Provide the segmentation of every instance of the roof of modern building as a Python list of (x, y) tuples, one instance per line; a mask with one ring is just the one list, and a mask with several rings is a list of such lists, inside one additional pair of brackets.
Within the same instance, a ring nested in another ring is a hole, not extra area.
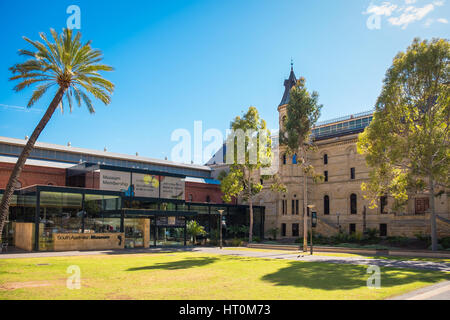
[[(87, 155), (113, 159), (124, 160), (139, 163), (145, 163), (153, 165), (156, 165), (189, 169), (194, 170), (199, 170), (208, 172), (212, 171), (210, 167), (203, 165), (191, 164), (177, 163), (172, 161), (150, 158), (139, 156), (135, 156), (111, 152), (94, 150), (70, 146), (65, 146), (42, 142), (37, 142), (35, 145), (35, 149), (40, 149), (64, 152), (66, 153), (82, 155)], [(7, 144), (21, 147), (25, 146), (27, 140), (5, 137), (0, 137), (0, 144)]]
[[(35, 166), (53, 168), (65, 169), (69, 168), (73, 166), (73, 164), (60, 162), (52, 161), (48, 161), (32, 159), (27, 159), (25, 165), (31, 166)], [(17, 161), (17, 157), (5, 156), (0, 156), (0, 163), (8, 163), (15, 164)]]

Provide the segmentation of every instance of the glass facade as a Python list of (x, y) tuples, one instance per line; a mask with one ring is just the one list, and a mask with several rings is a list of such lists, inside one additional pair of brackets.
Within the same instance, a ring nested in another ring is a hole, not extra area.
[[(184, 201), (146, 198), (131, 198), (122, 192), (106, 191), (80, 188), (49, 186), (34, 186), (17, 191), (12, 200), (10, 212), (10, 221), (35, 223), (34, 240), (34, 249), (41, 251), (51, 251), (55, 249), (55, 239), (62, 235), (73, 234), (76, 238), (78, 235), (121, 233), (125, 234), (125, 248), (135, 248), (147, 245), (184, 245), (187, 237), (186, 233), (186, 223), (190, 220), (196, 220), (205, 230), (208, 234), (204, 237), (216, 241), (219, 237), (220, 216), (218, 210), (223, 210), (224, 227), (223, 232), (224, 240), (238, 236), (245, 237), (245, 228), (249, 222), (248, 207), (241, 205), (223, 205), (195, 203), (185, 203)], [(264, 208), (256, 206), (254, 210), (254, 235), (263, 238), (264, 222)], [(243, 228), (241, 234), (237, 234), (231, 230), (236, 227)], [(13, 237), (13, 230), (5, 232)]]
[(369, 117), (361, 118), (347, 121), (335, 124), (325, 125), (315, 129), (313, 129), (312, 134), (315, 139), (322, 138), (339, 134), (343, 134), (358, 130), (362, 130), (369, 126), (373, 118), (372, 116)]

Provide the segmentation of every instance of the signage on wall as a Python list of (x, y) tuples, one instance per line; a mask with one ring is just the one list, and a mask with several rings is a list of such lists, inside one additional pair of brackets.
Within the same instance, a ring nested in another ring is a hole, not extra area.
[(131, 176), (129, 172), (125, 172), (108, 170), (100, 170), (100, 189), (103, 190), (114, 191), (127, 192), (130, 186), (130, 180)]
[(161, 181), (161, 193), (160, 197), (166, 199), (173, 199), (184, 200), (185, 198), (185, 182), (183, 178), (167, 177), (162, 176), (160, 179)]
[(184, 227), (185, 225), (185, 218), (183, 217), (169, 217), (163, 216), (165, 217), (157, 217), (156, 220), (156, 225), (160, 227)]
[(185, 200), (185, 183), (184, 178), (180, 178), (164, 176), (136, 173), (108, 170), (101, 169), (100, 172), (100, 181), (99, 185), (101, 190), (124, 192), (128, 196), (168, 199)]
[(144, 174), (132, 173), (132, 183), (134, 186), (134, 195), (137, 197), (142, 197), (159, 198), (159, 176)]

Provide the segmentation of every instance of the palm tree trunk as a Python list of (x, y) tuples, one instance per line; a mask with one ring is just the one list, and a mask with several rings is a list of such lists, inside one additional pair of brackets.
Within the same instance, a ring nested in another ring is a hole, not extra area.
[(60, 103), (66, 90), (63, 88), (59, 88), (59, 89), (44, 115), (28, 140), (19, 157), (11, 174), (1, 201), (0, 208), (0, 240), (2, 239), (4, 227), (8, 217), (10, 202), (19, 178), (24, 167), (25, 163), (35, 144), (39, 136), (51, 118), (54, 112)]
[(431, 213), (430, 217), (431, 221), (430, 220), (431, 228), (432, 252), (433, 251), (437, 251), (438, 247), (437, 234), (436, 217), (435, 206), (435, 198), (434, 181), (432, 176), (430, 175), (429, 181), (430, 185), (430, 205)]

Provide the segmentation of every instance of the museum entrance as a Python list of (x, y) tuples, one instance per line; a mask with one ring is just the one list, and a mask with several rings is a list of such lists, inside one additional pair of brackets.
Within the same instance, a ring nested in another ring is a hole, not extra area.
[(174, 211), (158, 211), (142, 209), (123, 209), (125, 241), (125, 248), (131, 249), (136, 248), (146, 248), (158, 246), (187, 246), (187, 236), (186, 223), (188, 218), (196, 215), (196, 212)]
[(186, 217), (184, 216), (155, 216), (153, 219), (153, 232), (151, 236), (153, 241), (152, 241), (154, 246), (186, 246), (187, 242)]

